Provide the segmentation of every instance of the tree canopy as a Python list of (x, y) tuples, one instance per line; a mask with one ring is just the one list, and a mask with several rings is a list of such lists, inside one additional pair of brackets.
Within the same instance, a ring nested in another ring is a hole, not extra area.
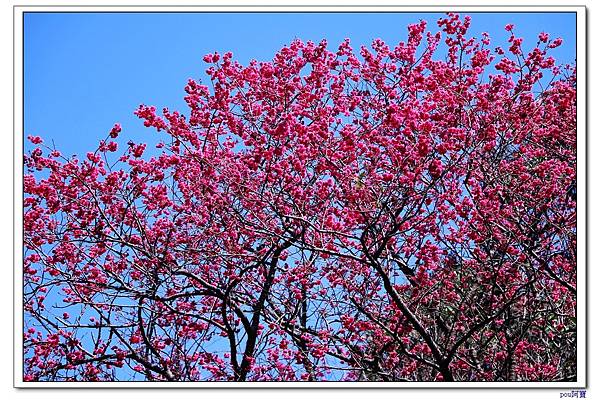
[(191, 79), (185, 88), (186, 113), (142, 105), (135, 113), (160, 136), (155, 142), (124, 144), (119, 124), (85, 157), (66, 157), (35, 135), (28, 138), (35, 146), (25, 157), (24, 196), (24, 380), (283, 381), (539, 381), (576, 380), (576, 68), (555, 63), (550, 52), (562, 42), (543, 33), (523, 41), (508, 24), (508, 45), (492, 49), (489, 36), (469, 37), (469, 17), (450, 14), (438, 21), (439, 31), (429, 32), (424, 22), (408, 25), (408, 38), (392, 48), (379, 39), (355, 52), (348, 39), (332, 52), (326, 44), (295, 40), (266, 62), (237, 63), (231, 53), (206, 55), (208, 85)]

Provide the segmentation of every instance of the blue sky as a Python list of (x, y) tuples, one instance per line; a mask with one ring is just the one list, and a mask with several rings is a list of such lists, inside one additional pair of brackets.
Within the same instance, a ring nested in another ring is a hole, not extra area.
[[(82, 154), (94, 148), (116, 121), (124, 127), (123, 137), (137, 141), (155, 141), (147, 137), (153, 133), (132, 113), (142, 103), (187, 112), (183, 98), (187, 78), (204, 78), (205, 65), (201, 59), (206, 53), (232, 51), (235, 59), (244, 64), (252, 59), (270, 60), (276, 51), (295, 38), (318, 41), (326, 37), (332, 50), (347, 36), (355, 49), (364, 44), (370, 44), (374, 38), (382, 38), (391, 46), (406, 38), (406, 25), (424, 19), (431, 30), (437, 30), (436, 20), (443, 14), (435, 13), (192, 13), (26, 13), (24, 24), (25, 135), (40, 135), (48, 142), (52, 139), (64, 155)], [(564, 38), (564, 44), (552, 53), (558, 62), (573, 62), (575, 57), (575, 13), (466, 13), (472, 16), (471, 33), (476, 36), (485, 31), (491, 35), (493, 44), (505, 43), (509, 35), (503, 28), (508, 23), (515, 23), (517, 35), (525, 38), (525, 45), (534, 45), (540, 31)]]

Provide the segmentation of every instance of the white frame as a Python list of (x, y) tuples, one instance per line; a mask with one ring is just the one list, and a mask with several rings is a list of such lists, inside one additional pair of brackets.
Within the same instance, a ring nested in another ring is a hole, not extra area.
[[(422, 5), (418, 6), (378, 5), (261, 5), (248, 1), (248, 5), (241, 6), (225, 2), (221, 5), (185, 6), (13, 6), (14, 63), (13, 67), (14, 105), (13, 123), (14, 127), (14, 247), (13, 251), (14, 267), (14, 324), (13, 385), (18, 388), (315, 388), (524, 388), (582, 389), (586, 387), (587, 377), (587, 322), (586, 318), (587, 288), (587, 220), (586, 187), (587, 183), (586, 94), (586, 6), (522, 6), (514, 5), (502, 6)], [(228, 12), (269, 12), (284, 11), (288, 12), (313, 11), (325, 12), (364, 11), (391, 12), (444, 12), (448, 11), (469, 12), (481, 11), (490, 12), (537, 12), (550, 11), (575, 12), (577, 16), (577, 41), (576, 45), (577, 63), (577, 173), (578, 177), (577, 200), (579, 211), (577, 217), (577, 245), (579, 257), (577, 264), (577, 284), (578, 298), (576, 314), (582, 317), (578, 320), (577, 349), (577, 382), (351, 382), (144, 382), (23, 382), (22, 336), (23, 328), (22, 280), (23, 264), (22, 250), (23, 208), (22, 198), (23, 166), (23, 107), (23, 24), (23, 12), (72, 12), (76, 11), (85, 12), (113, 11), (118, 12), (146, 12), (150, 11), (205, 12), (215, 11)]]

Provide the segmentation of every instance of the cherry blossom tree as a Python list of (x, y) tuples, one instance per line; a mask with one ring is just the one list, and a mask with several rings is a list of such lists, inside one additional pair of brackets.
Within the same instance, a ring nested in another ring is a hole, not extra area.
[(576, 68), (556, 64), (550, 53), (562, 40), (543, 33), (526, 43), (507, 25), (508, 46), (492, 48), (487, 33), (476, 39), (468, 35), (470, 18), (450, 14), (438, 21), (438, 32), (429, 32), (424, 21), (408, 26), (408, 38), (392, 48), (379, 39), (355, 53), (348, 39), (332, 52), (326, 43), (293, 41), (267, 62), (237, 63), (231, 53), (206, 55), (208, 86), (190, 79), (186, 87), (187, 114), (143, 105), (135, 113), (159, 135), (145, 143), (123, 142), (119, 123), (85, 158), (65, 157), (37, 136), (29, 136), (33, 148), (25, 156), (24, 197), (24, 380), (55, 381), (147, 380), (152, 381), (552, 381), (576, 379)]

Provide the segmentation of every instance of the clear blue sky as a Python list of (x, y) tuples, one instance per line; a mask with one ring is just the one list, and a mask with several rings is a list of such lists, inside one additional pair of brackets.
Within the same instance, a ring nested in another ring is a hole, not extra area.
[[(245, 64), (251, 59), (270, 60), (276, 51), (295, 38), (318, 41), (326, 37), (332, 50), (347, 36), (355, 49), (379, 37), (392, 46), (406, 38), (406, 25), (424, 19), (431, 30), (438, 30), (436, 22), (442, 15), (438, 13), (195, 13), (191, 14), (109, 13), (26, 13), (24, 22), (25, 134), (39, 135), (48, 141), (52, 138), (64, 155), (82, 154), (94, 148), (116, 121), (124, 127), (123, 138), (139, 141), (152, 134), (132, 112), (142, 103), (187, 112), (183, 98), (187, 78), (205, 78), (202, 56), (210, 52), (233, 51), (234, 58)], [(559, 62), (573, 62), (575, 58), (575, 13), (466, 13), (472, 16), (471, 34), (478, 35), (486, 30), (492, 37), (492, 44), (505, 43), (508, 36), (503, 27), (508, 23), (515, 23), (517, 35), (525, 38), (525, 45), (534, 45), (540, 31), (564, 38), (564, 44), (552, 53)]]

